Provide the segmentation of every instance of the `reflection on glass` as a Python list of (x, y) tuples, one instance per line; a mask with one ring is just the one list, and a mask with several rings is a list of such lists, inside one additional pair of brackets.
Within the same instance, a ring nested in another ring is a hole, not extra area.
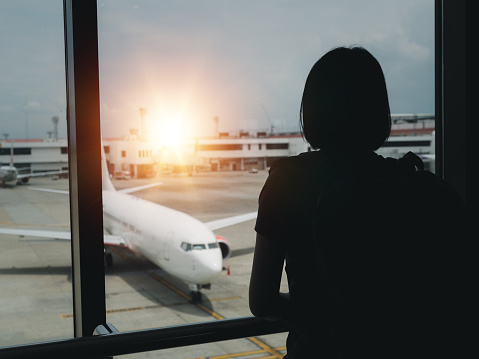
[[(334, 46), (356, 44), (364, 45), (379, 59), (386, 75), (392, 112), (395, 116), (394, 137), (401, 137), (401, 144), (388, 144), (381, 150), (384, 155), (396, 157), (411, 150), (426, 155), (434, 154), (434, 98), (433, 3), (425, 1), (402, 2), (373, 0), (364, 2), (270, 1), (158, 1), (99, 0), (99, 40), (102, 137), (105, 154), (105, 178), (111, 178), (110, 194), (104, 194), (105, 229), (124, 242), (107, 246), (106, 288), (108, 320), (122, 331), (248, 316), (248, 285), (254, 245), (254, 218), (243, 215), (256, 211), (258, 196), (267, 176), (267, 169), (276, 159), (310, 150), (299, 134), (299, 109), (305, 78), (315, 61)], [(219, 221), (233, 216), (233, 222)]]
[[(67, 151), (65, 106), (66, 108), (63, 26), (63, 5), (61, 0), (51, 1), (11, 1), (0, 1), (0, 232), (0, 346), (5, 346), (73, 337), (71, 266), (70, 240), (64, 238), (69, 236), (68, 158)], [(63, 191), (67, 194), (47, 192), (42, 190)]]

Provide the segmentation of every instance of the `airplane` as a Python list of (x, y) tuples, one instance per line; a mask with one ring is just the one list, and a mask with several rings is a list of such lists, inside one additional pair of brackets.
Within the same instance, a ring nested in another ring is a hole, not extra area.
[(0, 167), (0, 186), (5, 187), (7, 183), (12, 182), (17, 183), (18, 173), (17, 169), (13, 166), (9, 165), (3, 165), (1, 166)]
[[(109, 234), (104, 234), (105, 256), (105, 265), (110, 266), (114, 263), (112, 255), (108, 248), (117, 246), (128, 249), (145, 257), (166, 272), (188, 284), (190, 289), (192, 302), (201, 302), (201, 288), (210, 288), (212, 281), (223, 271), (223, 261), (229, 257), (231, 252), (230, 245), (226, 239), (212, 232), (216, 230), (256, 218), (257, 211), (204, 223), (182, 212), (133, 196), (129, 194), (135, 191), (160, 185), (162, 183), (155, 183), (139, 187), (116, 191), (110, 179), (102, 145), (102, 187), (104, 223), (104, 228)], [(63, 232), (27, 229), (0, 228), (0, 234), (58, 239), (70, 239), (70, 232)], [(29, 188), (35, 190), (68, 194), (69, 191)]]
[(31, 177), (46, 176), (52, 175), (63, 174), (68, 173), (68, 171), (61, 170), (57, 171), (37, 172), (33, 173), (28, 173), (22, 174), (18, 173), (18, 169), (14, 166), (13, 151), (13, 145), (14, 141), (12, 139), (11, 143), (10, 154), (10, 164), (0, 166), (0, 186), (5, 188), (7, 183), (11, 183), (14, 185), (21, 183), (27, 183)]
[(31, 177), (43, 177), (57, 175), (62, 174), (66, 174), (69, 172), (64, 170), (54, 171), (40, 172), (20, 174), (17, 168), (11, 165), (4, 165), (0, 167), (0, 186), (5, 188), (7, 184), (10, 183), (14, 185), (19, 184), (23, 184), (28, 183)]
[(0, 166), (0, 183), (2, 187), (6, 187), (6, 183), (12, 182), (16, 184), (18, 179), (18, 171), (13, 162), (13, 141), (11, 142), (10, 155), (10, 165), (4, 165)]

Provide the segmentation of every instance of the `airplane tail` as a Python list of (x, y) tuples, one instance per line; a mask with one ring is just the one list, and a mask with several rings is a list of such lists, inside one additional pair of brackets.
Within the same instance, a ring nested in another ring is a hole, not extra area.
[(115, 191), (115, 188), (112, 183), (110, 179), (110, 175), (108, 170), (106, 158), (104, 149), (103, 142), (101, 142), (101, 151), (102, 171), (102, 190), (107, 191)]

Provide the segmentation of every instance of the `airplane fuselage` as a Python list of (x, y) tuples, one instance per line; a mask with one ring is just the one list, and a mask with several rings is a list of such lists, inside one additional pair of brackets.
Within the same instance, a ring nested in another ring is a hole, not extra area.
[(223, 257), (214, 233), (203, 223), (184, 213), (123, 193), (112, 191), (103, 191), (103, 202), (104, 224), (105, 229), (112, 234), (122, 237), (129, 243), (131, 248), (144, 256), (170, 274), (188, 283), (202, 285), (209, 284), (222, 271)]

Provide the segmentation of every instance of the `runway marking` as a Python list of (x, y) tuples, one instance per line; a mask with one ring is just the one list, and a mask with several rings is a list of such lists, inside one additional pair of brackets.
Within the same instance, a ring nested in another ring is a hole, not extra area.
[[(218, 320), (227, 319), (224, 317), (200, 303), (193, 303), (189, 302), (190, 296), (181, 290), (165, 280), (156, 274), (147, 269), (142, 269), (150, 276), (166, 286), (182, 297), (188, 300), (188, 303), (184, 304), (191, 304), (196, 306), (204, 311)], [(244, 339), (246, 339), (250, 341), (262, 349), (262, 351), (271, 354), (270, 356), (262, 358), (276, 358), (280, 359), (285, 356), (259, 339), (255, 337), (249, 337)], [(135, 261), (117, 248), (113, 247), (112, 249), (118, 254), (131, 263), (133, 263), (140, 267), (139, 263)], [(232, 356), (228, 356), (224, 358), (228, 358)]]
[[(211, 356), (203, 359), (220, 359), (237, 358), (245, 356), (250, 356), (258, 354), (263, 354), (267, 352), (266, 350), (262, 349), (258, 350), (250, 351), (235, 353), (216, 356)], [(272, 355), (268, 356), (257, 357), (262, 359), (275, 358), (279, 358), (275, 355)], [(285, 351), (287, 347), (277, 347), (279, 348), (274, 348), (275, 351)], [(280, 354), (280, 358), (281, 358), (285, 355), (284, 354)], [(196, 359), (194, 358), (189, 358), (192, 359)]]
[[(145, 270), (146, 273), (150, 276), (176, 293), (187, 300), (188, 301), (190, 300), (190, 296), (179, 289), (156, 274), (152, 272), (149, 270)], [(130, 260), (132, 259), (127, 258)]]
[(249, 340), (260, 347), (261, 348), (266, 352), (267, 352), (272, 355), (269, 357), (271, 358), (283, 358), (284, 355), (280, 353), (276, 350), (257, 338), (255, 337), (248, 337), (250, 338), (246, 338)]
[[(106, 310), (107, 314), (126, 312), (144, 310), (162, 308), (172, 307), (186, 305), (191, 305), (191, 302), (176, 302), (178, 303), (162, 304), (152, 305), (133, 307), (112, 309)], [(226, 301), (227, 300), (240, 299), (240, 296), (235, 296), (233, 297), (219, 298), (215, 299), (211, 299), (210, 302)], [(65, 314), (61, 315), (62, 319), (72, 318), (74, 314)]]

